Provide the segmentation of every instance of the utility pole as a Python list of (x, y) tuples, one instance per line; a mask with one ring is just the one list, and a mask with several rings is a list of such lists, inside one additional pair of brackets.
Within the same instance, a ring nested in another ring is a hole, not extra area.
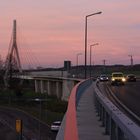
[(103, 63), (103, 71), (105, 74), (105, 67), (107, 59), (106, 61), (104, 58)]
[(108, 61), (104, 59), (103, 62), (104, 67), (106, 65), (106, 61)]
[(128, 55), (130, 58), (130, 65), (133, 66), (133, 56), (132, 55)]
[(77, 55), (76, 53), (76, 76), (78, 79), (79, 75), (78, 71), (79, 67), (78, 69), (79, 65), (79, 56), (83, 54), (82, 53), (78, 53)]

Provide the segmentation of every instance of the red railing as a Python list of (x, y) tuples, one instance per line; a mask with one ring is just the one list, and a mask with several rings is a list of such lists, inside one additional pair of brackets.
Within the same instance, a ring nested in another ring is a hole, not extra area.
[(66, 115), (66, 120), (65, 129), (64, 136), (64, 140), (79, 140), (78, 133), (77, 125), (76, 110), (76, 94), (78, 86), (82, 83), (81, 82), (77, 84), (73, 89), (70, 96), (69, 101), (68, 107)]

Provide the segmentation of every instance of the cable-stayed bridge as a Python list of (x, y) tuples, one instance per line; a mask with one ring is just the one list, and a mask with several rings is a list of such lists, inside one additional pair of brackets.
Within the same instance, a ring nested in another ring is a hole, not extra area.
[[(34, 84), (34, 90), (39, 93), (51, 95), (52, 94), (58, 98), (62, 100), (67, 100), (69, 103), (68, 108), (61, 125), (60, 129), (56, 138), (58, 140), (94, 140), (92, 139), (99, 140), (139, 140), (140, 138), (139, 115), (140, 111), (135, 108), (134, 110), (137, 110), (138, 114), (134, 113), (124, 107), (123, 101), (126, 102), (126, 100), (121, 100), (120, 96), (121, 97), (128, 99), (128, 103), (132, 102), (134, 103), (129, 106), (133, 106), (135, 101), (138, 104), (138, 100), (139, 96), (137, 92), (139, 88), (139, 80), (136, 84), (131, 83), (127, 83), (123, 86), (110, 87), (109, 82), (103, 83), (97, 83), (94, 79), (90, 78), (83, 81), (80, 79), (70, 78), (64, 77), (64, 75), (60, 73), (57, 75), (54, 74), (45, 76), (40, 74), (41, 75), (24, 75), (21, 64), (20, 57), (17, 45), (16, 35), (16, 20), (14, 20), (13, 29), (13, 39), (7, 57), (5, 65), (4, 83), (6, 88), (13, 88), (13, 85), (19, 86), (23, 83), (21, 81), (17, 83), (13, 83), (13, 78), (28, 80), (26, 79), (31, 80)], [(137, 97), (132, 101), (132, 96)], [(36, 140), (41, 140), (41, 138), (36, 138)], [(133, 90), (137, 89), (137, 91)]]

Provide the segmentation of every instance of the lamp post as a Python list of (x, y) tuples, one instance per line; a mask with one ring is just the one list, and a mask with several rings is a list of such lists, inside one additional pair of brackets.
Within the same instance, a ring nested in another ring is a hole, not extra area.
[(90, 45), (90, 79), (91, 77), (91, 67), (92, 55), (92, 47), (96, 45), (100, 45), (97, 43)]
[(78, 59), (81, 54), (82, 56), (82, 53), (78, 53), (76, 56), (76, 61), (77, 71), (76, 72), (78, 78)]
[(87, 77), (87, 21), (88, 17), (90, 17), (94, 15), (101, 14), (103, 12), (96, 12), (98, 13), (94, 13), (86, 16), (85, 19), (85, 80)]

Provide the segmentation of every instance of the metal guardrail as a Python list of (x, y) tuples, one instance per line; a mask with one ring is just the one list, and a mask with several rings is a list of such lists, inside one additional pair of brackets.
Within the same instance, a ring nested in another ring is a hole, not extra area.
[(140, 127), (137, 125), (129, 118), (122, 112), (106, 97), (101, 93), (96, 84), (95, 87), (95, 103), (98, 115), (99, 115), (100, 119), (102, 122), (102, 124), (105, 128), (105, 134), (109, 134), (110, 136), (110, 140), (140, 140)]

